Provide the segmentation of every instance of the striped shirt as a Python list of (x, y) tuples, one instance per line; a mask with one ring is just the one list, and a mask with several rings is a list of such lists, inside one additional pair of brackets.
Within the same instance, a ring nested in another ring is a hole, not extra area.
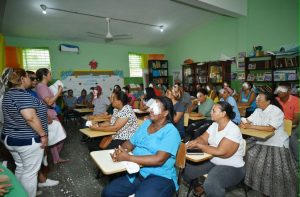
[(36, 142), (40, 142), (39, 136), (31, 127), (23, 117), (20, 111), (24, 109), (32, 108), (36, 110), (37, 117), (40, 119), (44, 132), (48, 132), (47, 109), (45, 105), (38, 99), (30, 95), (26, 90), (14, 88), (11, 88), (4, 96), (2, 104), (4, 119), (4, 123), (2, 135), (2, 140), (8, 135), (7, 144), (11, 146), (23, 146), (32, 144), (32, 138), (34, 138)]

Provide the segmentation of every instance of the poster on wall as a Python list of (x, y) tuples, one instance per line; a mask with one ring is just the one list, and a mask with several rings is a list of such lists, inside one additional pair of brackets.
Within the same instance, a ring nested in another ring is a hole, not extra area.
[(172, 70), (173, 80), (173, 84), (177, 83), (175, 82), (180, 82), (181, 84), (182, 80), (182, 70), (174, 70), (173, 72)]
[(111, 95), (114, 85), (120, 85), (120, 87), (123, 87), (124, 85), (123, 71), (64, 71), (62, 72), (61, 73), (61, 80), (64, 85), (64, 90), (72, 89), (75, 97), (79, 97), (81, 93), (81, 92), (84, 88), (88, 93), (90, 92), (90, 88), (99, 85), (102, 87), (103, 95), (107, 97)]

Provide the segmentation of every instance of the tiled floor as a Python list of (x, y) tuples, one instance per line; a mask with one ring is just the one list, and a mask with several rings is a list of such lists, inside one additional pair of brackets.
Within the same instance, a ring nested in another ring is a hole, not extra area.
[[(42, 197), (100, 197), (102, 189), (109, 182), (108, 177), (103, 177), (99, 179), (95, 179), (97, 168), (91, 159), (87, 148), (85, 144), (81, 144), (80, 140), (82, 136), (79, 131), (80, 125), (76, 122), (70, 122), (65, 127), (68, 135), (61, 155), (64, 158), (70, 159), (71, 160), (67, 163), (56, 165), (50, 165), (51, 171), (49, 174), (49, 178), (61, 181), (58, 186), (46, 188), (40, 188), (43, 192)], [(226, 196), (231, 197), (236, 197), (245, 196), (243, 189), (236, 189), (226, 193)], [(184, 186), (181, 187), (180, 196), (187, 196), (187, 188)], [(254, 191), (249, 191), (248, 193), (248, 197), (263, 196), (258, 193)]]

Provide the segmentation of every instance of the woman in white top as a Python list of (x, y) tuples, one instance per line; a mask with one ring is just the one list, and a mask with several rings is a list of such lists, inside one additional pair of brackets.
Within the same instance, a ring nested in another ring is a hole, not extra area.
[(246, 157), (246, 172), (245, 183), (253, 189), (259, 191), (268, 196), (297, 196), (297, 170), (296, 163), (291, 154), (288, 148), (289, 146), (288, 136), (284, 130), (284, 114), (280, 105), (271, 93), (262, 92), (257, 96), (256, 100), (258, 108), (247, 118), (245, 122), (241, 123), (241, 128), (248, 128), (266, 131), (275, 133), (272, 137), (262, 143), (258, 141), (248, 146), (249, 148)]
[(245, 170), (243, 158), (244, 148), (242, 135), (238, 126), (231, 121), (235, 115), (230, 104), (224, 101), (221, 101), (213, 106), (211, 113), (212, 120), (215, 121), (208, 129), (205, 133), (187, 144), (187, 149), (199, 149), (206, 153), (211, 154), (214, 156), (211, 160), (203, 163), (187, 163), (186, 166), (183, 178), (189, 183), (201, 176), (208, 173), (208, 177), (203, 184), (203, 188), (199, 185), (194, 185), (194, 194), (199, 197), (205, 190), (206, 196), (225, 196), (225, 189), (239, 183), (245, 177)]
[(155, 96), (154, 89), (151, 87), (147, 87), (144, 92), (144, 95), (141, 95), (140, 100), (141, 98), (139, 109), (143, 111), (147, 110), (151, 105), (154, 100)]

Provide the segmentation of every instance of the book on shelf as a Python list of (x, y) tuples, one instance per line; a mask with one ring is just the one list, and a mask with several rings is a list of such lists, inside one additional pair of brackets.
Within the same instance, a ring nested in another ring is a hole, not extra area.
[(255, 79), (255, 75), (251, 74), (248, 74), (247, 77), (247, 81), (254, 81)]
[(256, 64), (254, 63), (252, 63), (248, 65), (248, 69), (251, 70), (257, 69), (256, 68)]
[(296, 70), (278, 70), (280, 71), (275, 71), (274, 74), (274, 81), (287, 81), (296, 80), (298, 79), (297, 72)]
[(264, 81), (272, 81), (272, 74), (270, 73), (264, 73)]

